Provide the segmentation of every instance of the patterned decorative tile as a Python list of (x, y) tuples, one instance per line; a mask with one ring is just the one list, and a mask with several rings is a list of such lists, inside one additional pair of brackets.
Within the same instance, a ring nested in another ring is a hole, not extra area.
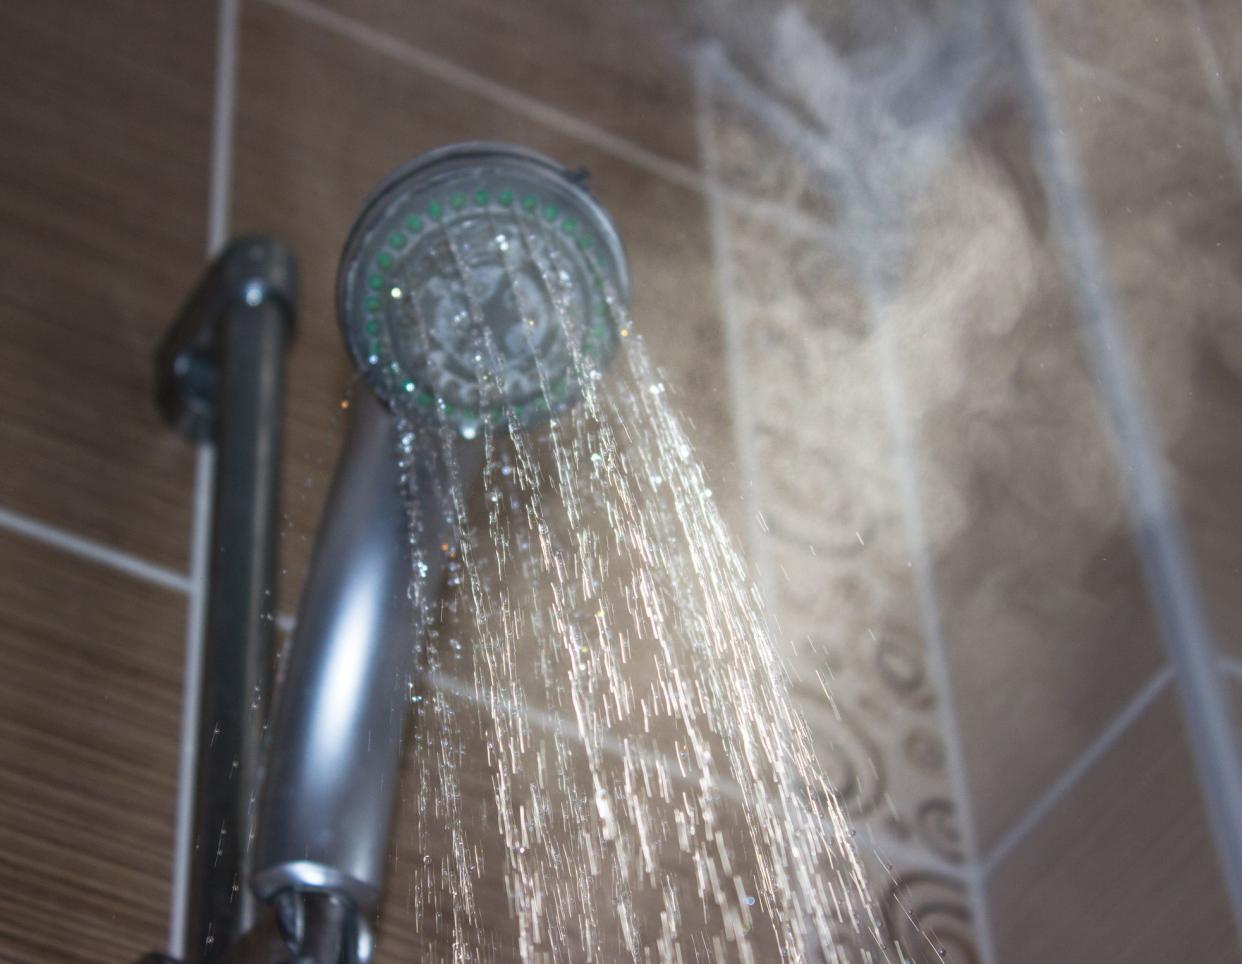
[[(798, 210), (811, 216), (830, 220), (833, 213), (832, 204), (822, 188), (821, 182), (811, 175), (802, 159), (787, 149), (772, 150), (774, 131), (744, 105), (740, 90), (729, 94), (716, 88), (712, 91), (710, 109), (714, 117), (714, 135), (717, 140), (717, 176), (723, 186), (743, 196), (781, 208)], [(747, 91), (752, 81), (741, 76), (737, 81)]]
[(865, 856), (864, 861), (871, 883), (873, 897), (879, 910), (883, 937), (870, 949), (881, 961), (883, 951), (900, 953), (898, 959), (914, 964), (938, 964), (945, 961), (954, 964), (978, 964), (982, 960), (975, 937), (975, 924), (969, 906), (967, 891), (961, 880), (940, 870), (926, 867), (914, 862), (882, 859), (878, 854)]

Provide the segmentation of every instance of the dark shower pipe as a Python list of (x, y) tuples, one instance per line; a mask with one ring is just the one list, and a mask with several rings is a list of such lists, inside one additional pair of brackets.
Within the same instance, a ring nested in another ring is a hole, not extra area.
[(165, 417), (189, 439), (214, 445), (215, 467), (209, 573), (200, 692), (188, 898), (184, 944), (189, 962), (216, 961), (252, 925), (253, 913), (247, 866), (259, 772), (260, 744), (269, 691), (272, 654), (281, 419), (286, 344), (293, 332), (296, 307), (296, 264), (290, 249), (275, 239), (258, 236), (235, 240), (215, 260), (183, 308), (157, 355), (158, 402)]

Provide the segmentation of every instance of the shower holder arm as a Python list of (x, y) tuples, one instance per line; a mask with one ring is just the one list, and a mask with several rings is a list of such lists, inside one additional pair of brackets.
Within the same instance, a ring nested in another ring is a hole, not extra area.
[(180, 311), (160, 346), (156, 359), (157, 403), (166, 420), (191, 442), (212, 441), (220, 402), (221, 373), (227, 324), (241, 314), (257, 319), (273, 309), (281, 319), (286, 342), (295, 335), (297, 292), (296, 258), (281, 240), (257, 234), (232, 241), (215, 259)]
[(256, 235), (233, 241), (212, 261), (174, 321), (155, 355), (156, 403), (167, 421), (191, 441), (214, 448), (214, 471), (202, 649), (187, 656), (187, 672), (199, 679), (197, 719), (186, 721), (196, 732), (196, 757), (187, 856), (183, 940), (189, 962), (217, 961), (251, 928), (257, 911), (247, 886), (249, 858), (244, 842), (251, 836), (263, 725), (270, 691), (284, 371), (286, 347), (295, 327), (297, 273), (293, 251), (276, 239)]

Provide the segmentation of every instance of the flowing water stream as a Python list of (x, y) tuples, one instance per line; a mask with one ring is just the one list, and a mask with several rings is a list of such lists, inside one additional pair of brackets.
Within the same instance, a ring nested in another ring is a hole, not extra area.
[[(401, 453), (409, 479), (414, 459), (438, 458), (456, 539), (426, 548), (418, 499), (409, 499), (415, 597), (431, 625), (421, 657), (432, 687), (413, 687), (417, 804), (422, 865), (397, 869), (411, 899), (455, 935), (454, 960), (487, 960), (499, 952), (474, 936), (495, 907), (484, 907), (482, 880), (501, 874), (521, 958), (539, 961), (744, 960), (905, 961), (937, 956), (934, 947), (888, 947), (850, 831), (790, 698), (776, 630), (719, 513), (691, 440), (621, 300), (596, 274), (602, 316), (584, 317), (574, 278), (549, 235), (560, 227), (536, 212), (490, 225), (482, 240), (444, 226), (433, 250), (442, 275), (459, 285), (457, 335), (471, 342), (483, 416), (458, 438), (461, 421), (440, 401), (427, 418), (402, 422)], [(532, 427), (505, 397), (506, 353), (482, 306), (480, 256), (502, 269), (491, 285), (507, 285), (520, 313), (547, 416)], [(547, 365), (541, 318), (522, 279), (532, 268), (568, 353), (569, 376)], [(486, 807), (504, 844), (501, 868), (466, 815), (481, 805), (469, 788), (488, 785), (493, 793)], [(448, 554), (448, 585), (434, 597), (420, 579), (430, 550)], [(430, 358), (436, 336), (412, 299), (404, 307)], [(609, 367), (604, 341), (615, 337), (618, 348)], [(482, 446), (481, 484), (470, 466)]]

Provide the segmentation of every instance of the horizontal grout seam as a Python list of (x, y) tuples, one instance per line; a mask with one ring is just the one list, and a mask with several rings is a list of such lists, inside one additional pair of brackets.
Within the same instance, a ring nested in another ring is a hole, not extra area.
[(1173, 677), (1173, 669), (1166, 663), (1107, 724), (1091, 743), (1011, 826), (998, 840), (981, 862), (982, 877), (986, 880), (992, 876), (998, 867), (1043, 821), (1069, 793), (1120, 740), (1130, 728), (1168, 687)]
[[(460, 89), (585, 143), (672, 184), (706, 195), (711, 189), (701, 171), (640, 146), (557, 107), (481, 75), (446, 58), (399, 39), (354, 18), (329, 9), (311, 0), (262, 0), (268, 5), (437, 79), (447, 85)], [(758, 198), (743, 191), (721, 186), (717, 192), (730, 206), (757, 219), (781, 227), (793, 236), (841, 248), (841, 235), (828, 224), (797, 208)]]
[[(1166, 666), (1113, 718), (1096, 739), (1013, 825), (982, 861), (983, 878), (990, 877), (996, 868), (1043, 819), (1063, 797), (1119, 739), (1164, 689), (1171, 679), (1171, 670)], [(186, 575), (5, 508), (0, 507), (0, 528), (170, 590), (188, 594), (191, 582)], [(1242, 659), (1221, 656), (1222, 671), (1242, 680)], [(276, 616), (276, 625), (283, 632), (291, 632), (296, 618), (287, 612)], [(961, 870), (944, 861), (940, 869), (955, 876), (962, 876)], [(876, 839), (877, 850), (884, 851), (884, 841)]]
[(134, 555), (15, 511), (0, 507), (0, 529), (22, 536), (28, 539), (110, 568), (163, 588), (184, 593), (190, 590), (190, 580), (186, 574), (151, 562)]

